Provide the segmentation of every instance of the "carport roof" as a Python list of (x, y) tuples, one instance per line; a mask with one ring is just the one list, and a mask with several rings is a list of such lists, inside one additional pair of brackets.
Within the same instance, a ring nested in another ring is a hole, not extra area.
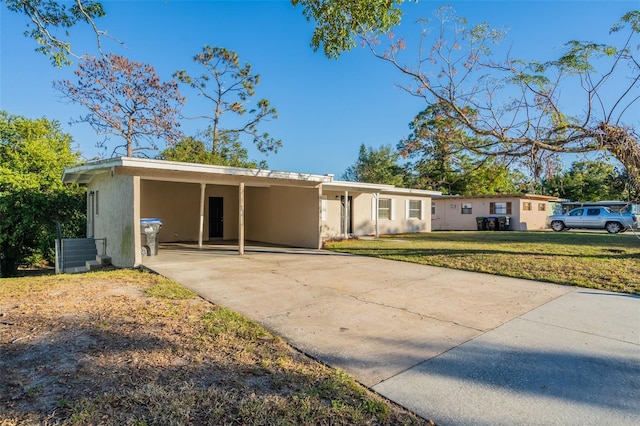
[(163, 160), (122, 157), (92, 162), (64, 169), (63, 182), (68, 183), (88, 184), (94, 176), (109, 172), (113, 174), (139, 176), (152, 179), (187, 182), (214, 182), (222, 180), (227, 181), (267, 182), (274, 181), (284, 184), (295, 184), (315, 186), (319, 184), (333, 180), (333, 175), (320, 175), (305, 173), (274, 171), (262, 169), (254, 169), (169, 161)]
[(168, 161), (164, 160), (122, 157), (105, 160), (90, 162), (80, 165), (66, 168), (63, 174), (63, 183), (69, 183), (88, 184), (94, 176), (110, 172), (114, 175), (140, 176), (145, 179), (184, 182), (224, 184), (236, 185), (240, 182), (256, 186), (266, 186), (275, 185), (316, 187), (322, 183), (324, 190), (361, 192), (400, 195), (432, 196), (441, 194), (441, 192), (403, 188), (398, 188), (392, 185), (342, 181), (334, 181), (332, 174), (321, 175), (306, 173), (266, 170)]

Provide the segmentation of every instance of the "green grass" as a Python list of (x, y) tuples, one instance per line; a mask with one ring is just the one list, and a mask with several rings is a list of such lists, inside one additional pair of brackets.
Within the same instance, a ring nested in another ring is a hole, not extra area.
[(326, 248), (335, 251), (456, 269), (578, 286), (640, 295), (640, 238), (631, 233), (613, 235), (596, 233), (508, 232), (474, 232), (435, 232), (424, 234), (410, 234), (387, 236), (377, 240), (346, 240), (326, 243)]
[(155, 281), (150, 287), (145, 290), (145, 295), (162, 299), (170, 299), (174, 300), (189, 299), (197, 296), (194, 292), (176, 282), (158, 275)]

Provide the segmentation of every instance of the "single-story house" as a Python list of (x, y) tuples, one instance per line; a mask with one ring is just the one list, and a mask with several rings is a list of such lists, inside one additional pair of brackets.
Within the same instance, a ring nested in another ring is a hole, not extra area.
[(552, 204), (561, 200), (556, 197), (545, 196), (533, 194), (518, 194), (516, 195), (498, 195), (464, 196), (450, 195), (434, 196), (431, 209), (431, 229), (436, 230), (478, 230), (476, 217), (509, 217), (509, 229), (521, 231), (546, 229), (547, 219), (553, 212)]
[(106, 252), (115, 266), (130, 267), (140, 265), (142, 258), (142, 240), (140, 220), (144, 218), (160, 218), (163, 225), (158, 235), (159, 242), (192, 242), (200, 247), (208, 240), (237, 240), (240, 254), (244, 252), (244, 240), (297, 247), (321, 249), (324, 240), (354, 236), (414, 232), (431, 232), (430, 198), (440, 192), (395, 187), (391, 185), (361, 183), (334, 180), (333, 175), (321, 175), (174, 162), (160, 160), (123, 157), (88, 163), (68, 168), (63, 172), (64, 183), (78, 183), (87, 187), (87, 237), (106, 240)]

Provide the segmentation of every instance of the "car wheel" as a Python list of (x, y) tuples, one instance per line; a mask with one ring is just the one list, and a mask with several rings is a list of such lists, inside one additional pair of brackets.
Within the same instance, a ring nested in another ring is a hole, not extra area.
[(565, 227), (563, 222), (561, 221), (555, 221), (551, 222), (551, 227), (553, 230), (554, 231), (558, 232), (563, 230)]
[(616, 222), (607, 222), (605, 226), (605, 228), (609, 233), (614, 234), (619, 233), (622, 229), (622, 227), (620, 223)]

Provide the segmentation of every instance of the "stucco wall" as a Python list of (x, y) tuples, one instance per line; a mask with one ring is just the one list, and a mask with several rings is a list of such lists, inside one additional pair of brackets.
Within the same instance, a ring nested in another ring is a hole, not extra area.
[[(547, 201), (529, 200), (520, 200), (520, 220), (518, 230), (526, 231), (527, 230), (541, 230), (546, 228), (547, 220), (551, 207)], [(524, 204), (528, 202), (531, 204), (531, 210), (524, 210)], [(544, 210), (540, 210), (541, 206), (543, 206)]]
[(270, 188), (245, 187), (245, 240), (268, 242), (270, 237), (270, 229), (271, 213), (269, 205)]
[[(431, 197), (389, 195), (381, 194), (380, 198), (393, 199), (392, 219), (378, 219), (378, 233), (383, 234), (390, 234), (416, 232), (431, 232), (430, 210), (431, 202)], [(348, 196), (352, 197), (352, 230), (355, 235), (375, 235), (375, 217), (372, 211), (373, 194), (349, 192)], [(344, 192), (332, 191), (324, 191), (323, 195), (326, 199), (326, 219), (322, 223), (322, 239), (328, 239), (341, 237), (341, 196), (344, 196)], [(422, 200), (423, 219), (407, 219), (406, 202), (410, 200)]]
[(93, 226), (95, 239), (106, 238), (106, 254), (111, 257), (112, 264), (118, 267), (132, 267), (138, 265), (141, 260), (140, 250), (136, 250), (136, 246), (140, 248), (139, 221), (139, 212), (136, 207), (139, 190), (139, 178), (128, 176), (112, 176), (108, 173), (104, 173), (93, 178), (87, 187), (87, 191), (94, 191), (94, 198), (97, 202), (97, 208), (94, 215)]
[[(524, 199), (512, 197), (480, 198), (472, 198), (459, 197), (455, 198), (436, 198), (432, 201), (435, 205), (435, 212), (432, 216), (432, 230), (477, 230), (476, 217), (503, 216), (490, 213), (490, 203), (510, 202), (512, 207), (510, 223), (510, 230), (535, 230), (544, 229), (546, 224), (548, 205), (548, 201)], [(462, 214), (462, 203), (472, 203), (472, 214)], [(522, 207), (525, 202), (531, 203), (532, 211), (523, 211)], [(538, 204), (545, 204), (545, 211), (539, 211)]]
[(304, 188), (274, 186), (267, 188), (245, 188), (245, 237), (249, 240), (300, 247), (319, 248), (319, 207), (318, 190), (314, 188)]
[[(200, 221), (200, 184), (171, 182), (148, 180), (141, 180), (141, 217), (154, 218), (160, 218), (163, 223), (159, 236), (159, 242), (198, 241)], [(209, 197), (223, 197), (224, 218), (223, 239), (237, 239), (238, 233), (238, 188), (234, 186), (216, 185), (206, 185), (205, 192), (203, 241), (209, 240)]]

